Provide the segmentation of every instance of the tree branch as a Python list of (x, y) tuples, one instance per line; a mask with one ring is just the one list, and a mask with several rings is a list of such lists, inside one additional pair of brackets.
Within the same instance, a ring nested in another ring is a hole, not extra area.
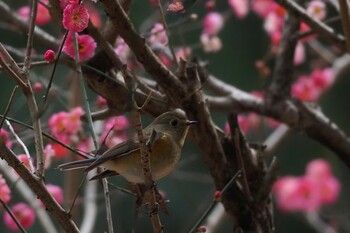
[(44, 183), (31, 173), (9, 148), (5, 144), (4, 140), (0, 137), (0, 157), (3, 159), (14, 169), (33, 191), (41, 201), (45, 204), (46, 208), (59, 223), (66, 233), (78, 233), (79, 231), (74, 222), (70, 219), (70, 215), (60, 206), (47, 190)]

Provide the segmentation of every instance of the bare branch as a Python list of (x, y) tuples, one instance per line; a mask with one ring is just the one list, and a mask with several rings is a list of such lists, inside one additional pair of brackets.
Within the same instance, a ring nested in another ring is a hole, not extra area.
[(298, 31), (300, 22), (298, 18), (292, 14), (290, 14), (285, 22), (282, 34), (282, 38), (280, 43), (276, 57), (276, 66), (275, 64), (273, 79), (268, 91), (266, 94), (266, 100), (272, 104), (272, 105), (282, 101), (290, 98), (291, 94), (291, 86), (294, 80), (294, 54), (297, 43), (297, 41), (294, 36)]

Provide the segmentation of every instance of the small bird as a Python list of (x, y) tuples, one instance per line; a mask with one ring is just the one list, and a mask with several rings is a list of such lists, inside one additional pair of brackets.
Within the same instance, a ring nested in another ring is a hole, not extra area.
[[(147, 142), (154, 129), (156, 134), (150, 149), (150, 161), (153, 178), (156, 181), (169, 174), (174, 168), (180, 157), (182, 148), (190, 125), (198, 121), (189, 121), (184, 112), (180, 108), (164, 113), (154, 119), (155, 120), (142, 131)], [(70, 170), (82, 168), (87, 172), (99, 166), (105, 168), (105, 170), (91, 179), (98, 179), (114, 175), (121, 175), (128, 181), (132, 183), (145, 183), (140, 154), (140, 147), (136, 131), (128, 140), (114, 146), (109, 149), (100, 156), (78, 161), (69, 162), (58, 166), (59, 170)]]

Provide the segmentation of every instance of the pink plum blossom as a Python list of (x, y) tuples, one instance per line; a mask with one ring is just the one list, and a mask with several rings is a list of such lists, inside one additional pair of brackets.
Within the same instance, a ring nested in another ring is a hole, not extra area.
[(11, 149), (12, 147), (12, 141), (10, 140), (8, 132), (4, 129), (0, 129), (0, 136), (4, 141), (7, 147)]
[(50, 194), (54, 197), (58, 204), (63, 204), (63, 200), (64, 196), (63, 195), (63, 191), (61, 187), (57, 185), (51, 184), (47, 184), (46, 187)]
[(209, 36), (213, 36), (217, 35), (222, 28), (224, 24), (224, 19), (222, 15), (220, 13), (216, 12), (210, 12), (204, 17), (203, 22), (203, 34), (205, 34)]
[(0, 173), (0, 199), (2, 199), (7, 205), (10, 202), (11, 198), (11, 191), (9, 187), (6, 182), (6, 181)]
[(81, 122), (80, 118), (84, 113), (83, 109), (80, 107), (75, 107), (77, 108), (73, 108), (70, 112), (60, 112), (53, 114), (50, 118), (48, 123), (50, 128), (53, 135), (58, 138), (62, 141), (64, 142), (68, 142), (71, 138), (71, 136), (75, 135), (81, 128), (82, 123)]
[(94, 6), (90, 5), (89, 5), (86, 7), (90, 16), (90, 19), (92, 23), (95, 27), (100, 28), (102, 26), (102, 22), (101, 17), (99, 13)]
[(99, 107), (103, 107), (107, 104), (107, 100), (101, 96), (98, 96), (97, 99), (96, 103), (97, 101), (97, 106)]
[(303, 63), (304, 63), (305, 59), (305, 48), (303, 43), (299, 42), (298, 42), (296, 47), (295, 50), (294, 59), (294, 63), (295, 65), (299, 65)]
[(167, 54), (163, 52), (158, 50), (158, 51), (155, 52), (159, 59), (166, 67), (170, 68), (172, 66), (173, 62), (170, 56)]
[(306, 101), (317, 101), (321, 93), (320, 89), (316, 87), (314, 83), (309, 77), (305, 76), (301, 76), (292, 86), (292, 96), (300, 99)]
[(208, 11), (212, 11), (215, 7), (216, 5), (216, 1), (214, 0), (210, 0), (205, 3), (205, 7)]
[(233, 11), (235, 15), (238, 19), (242, 19), (246, 17), (249, 11), (249, 5), (248, 0), (228, 0), (228, 2)]
[(184, 6), (182, 2), (178, 0), (173, 0), (173, 2), (169, 3), (168, 8), (167, 6), (167, 11), (171, 11), (175, 12), (182, 11), (184, 10)]
[(19, 154), (17, 157), (25, 166), (27, 169), (31, 170), (31, 167), (30, 162), (33, 165), (33, 161), (34, 162), (32, 158), (31, 157), (29, 162), (29, 160), (27, 155), (25, 154)]
[(326, 90), (327, 89), (333, 84), (335, 80), (334, 79), (333, 70), (330, 68), (326, 68), (322, 70), (318, 69), (314, 70), (311, 75), (311, 78), (316, 86), (322, 90)]
[(168, 38), (165, 30), (163, 24), (159, 23), (155, 23), (152, 29), (151, 30), (151, 35), (149, 39), (150, 46), (151, 45), (158, 45), (156, 44), (167, 45), (168, 43)]
[(44, 149), (43, 153), (45, 161), (45, 168), (48, 168), (51, 164), (52, 157), (53, 159), (55, 155), (55, 152), (52, 146), (52, 144), (47, 144)]
[(55, 53), (54, 51), (49, 49), (50, 50), (47, 50), (44, 54), (44, 58), (47, 62), (51, 62), (55, 60)]
[(64, 8), (62, 21), (64, 28), (73, 32), (80, 32), (84, 30), (88, 25), (89, 19), (89, 14), (87, 9), (86, 9), (84, 5), (76, 4), (69, 4)]
[(320, 194), (317, 192), (315, 192), (317, 185), (316, 183), (310, 180), (303, 177), (295, 177), (288, 176), (280, 178), (274, 185), (273, 190), (275, 195), (277, 204), (279, 208), (283, 211), (290, 212), (300, 211), (307, 212), (312, 211), (316, 211), (321, 207), (320, 198)]
[[(40, 25), (39, 26), (47, 24), (49, 21), (50, 23), (51, 18), (50, 14), (47, 8), (41, 4), (38, 4), (37, 9), (36, 21), (36, 25)], [(30, 17), (30, 14), (31, 10), (29, 6), (23, 6), (17, 10), (18, 15), (25, 21), (28, 21)], [(45, 3), (48, 1), (44, 1)]]
[(43, 90), (43, 86), (42, 83), (38, 82), (35, 82), (35, 84), (34, 82), (32, 86), (34, 93), (38, 93), (42, 91)]
[[(248, 133), (249, 131), (250, 130), (258, 127), (260, 123), (260, 120), (258, 115), (254, 113), (250, 113), (247, 115), (238, 115), (238, 123), (243, 133)], [(228, 123), (226, 123), (225, 126), (225, 133), (228, 134), (230, 133), (230, 128)]]
[(54, 150), (54, 158), (56, 159), (60, 159), (65, 158), (69, 151), (68, 149), (64, 147), (57, 143), (53, 143), (51, 144), (52, 148), (53, 152)]
[(273, 191), (275, 195), (277, 204), (281, 210), (289, 212), (301, 211), (302, 212), (317, 211), (324, 205), (334, 203), (338, 198), (341, 186), (339, 181), (333, 175), (329, 164), (327, 161), (320, 159), (312, 160), (307, 166), (306, 173), (304, 176), (295, 177), (287, 176), (281, 178), (274, 184)]
[(126, 134), (125, 135), (125, 130), (131, 125), (126, 117), (121, 115), (122, 116), (118, 116), (110, 118), (106, 120), (104, 126), (104, 130), (100, 138), (101, 144), (105, 139), (105, 144), (109, 147), (116, 145), (124, 141), (128, 138)]
[(318, 183), (318, 189), (321, 196), (321, 203), (324, 204), (329, 204), (334, 203), (337, 199), (339, 195), (341, 186), (339, 181), (333, 176), (331, 168), (329, 164), (326, 160), (321, 159), (317, 159), (312, 161), (307, 165), (306, 173), (306, 177)]
[(77, 148), (82, 154), (89, 155), (89, 151), (93, 150), (93, 142), (91, 137), (86, 137), (86, 138), (81, 139), (78, 145), (77, 144)]
[[(11, 208), (11, 211), (14, 215), (18, 221), (25, 229), (29, 228), (34, 224), (35, 218), (35, 214), (34, 210), (24, 203), (18, 203)], [(18, 227), (8, 212), (5, 212), (3, 218), (4, 218), (4, 222), (7, 228), (13, 231), (18, 231), (19, 229)]]
[(271, 34), (277, 31), (281, 31), (281, 28), (283, 24), (283, 18), (282, 18), (275, 13), (276, 12), (270, 12), (265, 19), (264, 24), (264, 28), (268, 34)]
[(307, 13), (314, 18), (318, 19), (319, 20), (324, 20), (326, 17), (326, 5), (323, 1), (317, 0), (313, 0), (309, 2), (307, 9)]
[(321, 159), (318, 159), (314, 160), (309, 163), (308, 164), (306, 168), (306, 174), (309, 178), (318, 179), (323, 179), (332, 175), (332, 170), (329, 163), (325, 160)]
[(333, 72), (331, 68), (326, 68), (324, 69), (317, 69), (313, 71), (310, 75), (311, 76), (301, 75), (299, 78), (293, 85), (292, 88), (292, 96), (298, 98), (302, 100), (311, 101), (317, 101), (321, 94), (325, 91), (332, 85), (334, 81), (334, 77)]
[[(83, 35), (75, 35), (77, 36), (78, 44), (78, 49), (80, 61), (85, 61), (89, 59), (94, 55), (96, 47), (96, 43), (94, 40), (90, 35), (85, 34)], [(72, 33), (69, 33), (67, 37), (66, 41), (63, 47), (63, 52), (64, 52), (69, 56), (74, 59), (75, 57), (74, 42)]]
[(189, 47), (181, 47), (177, 49), (175, 53), (177, 59), (179, 60), (181, 58), (185, 60), (187, 60), (190, 56), (192, 53), (192, 49)]
[(200, 38), (200, 41), (202, 45), (204, 51), (208, 53), (214, 53), (220, 51), (222, 47), (221, 39), (219, 37), (215, 36), (209, 36), (206, 34), (202, 34)]
[(131, 56), (131, 51), (129, 47), (121, 37), (118, 37), (117, 42), (117, 47), (114, 49), (116, 53), (122, 62), (126, 64)]
[(64, 10), (67, 5), (74, 4), (79, 4), (79, 0), (60, 0), (60, 5), (63, 10)]
[(258, 15), (262, 18), (265, 18), (270, 12), (275, 10), (276, 8), (276, 3), (273, 1), (275, 0), (252, 0), (252, 10)]

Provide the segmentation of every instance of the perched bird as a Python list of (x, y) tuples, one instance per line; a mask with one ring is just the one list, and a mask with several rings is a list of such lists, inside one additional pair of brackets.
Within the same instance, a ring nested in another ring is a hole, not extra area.
[[(182, 148), (190, 125), (196, 123), (196, 121), (189, 121), (183, 111), (178, 109), (161, 114), (154, 121), (143, 130), (144, 136), (147, 142), (153, 131), (155, 129), (156, 135), (151, 146), (150, 155), (150, 161), (152, 174), (155, 181), (167, 175), (173, 170), (180, 157)], [(128, 140), (114, 146), (109, 149), (100, 156), (78, 161), (69, 162), (58, 166), (59, 170), (69, 170), (83, 168), (87, 172), (99, 166), (105, 168), (103, 172), (92, 178), (93, 179), (97, 179), (113, 175), (121, 175), (127, 180), (132, 183), (145, 183), (140, 154), (140, 147), (136, 133), (136, 131)]]

